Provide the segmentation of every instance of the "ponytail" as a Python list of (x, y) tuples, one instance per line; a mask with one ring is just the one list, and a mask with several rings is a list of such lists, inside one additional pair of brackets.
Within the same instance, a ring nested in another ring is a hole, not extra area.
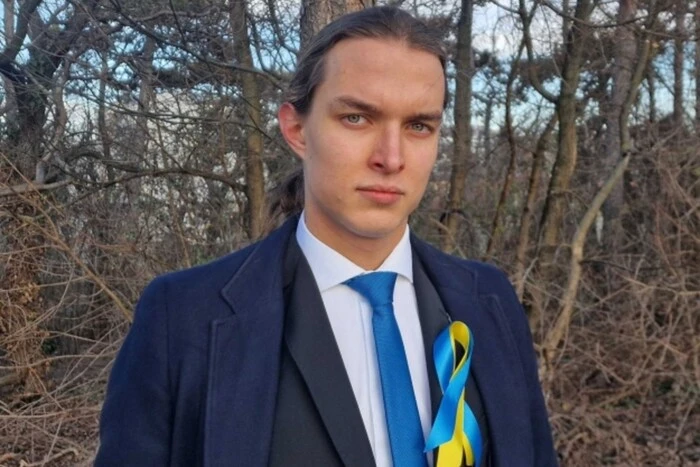
[(302, 212), (304, 205), (304, 186), (303, 169), (299, 168), (286, 178), (275, 188), (270, 193), (268, 199), (267, 220), (264, 233), (266, 234), (278, 227), (288, 219)]

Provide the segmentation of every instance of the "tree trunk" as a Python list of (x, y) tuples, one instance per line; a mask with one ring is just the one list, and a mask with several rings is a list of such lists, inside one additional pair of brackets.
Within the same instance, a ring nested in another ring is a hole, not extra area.
[[(149, 141), (147, 123), (150, 110), (155, 99), (154, 90), (154, 70), (153, 65), (154, 55), (157, 45), (155, 40), (151, 36), (146, 36), (143, 48), (138, 60), (140, 75), (141, 73), (140, 86), (138, 100), (139, 115), (138, 116), (137, 125), (144, 134), (143, 143), (145, 144)], [(145, 154), (148, 148), (145, 146), (139, 149)]]
[[(603, 173), (610, 175), (621, 159), (623, 152), (630, 149), (622, 146), (622, 134), (628, 130), (622, 126), (627, 123), (625, 104), (632, 90), (632, 82), (637, 54), (637, 41), (631, 22), (637, 14), (637, 0), (620, 0), (617, 19), (619, 25), (614, 33), (613, 66), (612, 76), (613, 82), (612, 93), (608, 102), (607, 114), (605, 118), (606, 126), (603, 150)], [(620, 237), (621, 229), (620, 214), (624, 199), (624, 183), (619, 183), (614, 186), (603, 207), (602, 211), (604, 222), (604, 242), (608, 251), (614, 251)]]
[(457, 35), (457, 48), (455, 60), (456, 82), (454, 113), (454, 126), (453, 135), (454, 147), (447, 212), (444, 221), (445, 228), (442, 239), (442, 248), (449, 253), (457, 249), (459, 227), (463, 206), (467, 169), (472, 157), (471, 145), (472, 141), (471, 112), (472, 90), (472, 82), (474, 69), (472, 45), (473, 0), (462, 0)]
[(571, 22), (570, 17), (570, 0), (562, 0), (562, 13), (563, 11), (562, 20), (562, 40), (565, 44), (570, 31)]
[(557, 122), (555, 113), (550, 119), (538, 140), (533, 156), (532, 166), (529, 181), (526, 203), (524, 205), (520, 223), (520, 227), (518, 243), (516, 254), (515, 276), (516, 280), (516, 289), (519, 299), (522, 301), (524, 290), (528, 247), (530, 243), (530, 233), (532, 226), (535, 206), (544, 170), (545, 154), (553, 131)]
[(700, 0), (696, 1), (694, 15), (696, 32), (695, 49), (694, 75), (695, 81), (695, 120), (696, 132), (700, 133)]
[(502, 234), (502, 219), (505, 215), (508, 197), (514, 176), (516, 159), (517, 159), (517, 146), (514, 133), (512, 111), (513, 85), (518, 74), (519, 68), (518, 64), (525, 46), (524, 40), (519, 49), (508, 76), (505, 93), (506, 97), (505, 108), (505, 127), (509, 148), (510, 156), (505, 178), (493, 220), (485, 256), (485, 261), (492, 257)]
[[(261, 95), (256, 75), (244, 71), (241, 76), (242, 100), (245, 104), (246, 118), (246, 152), (245, 156), (246, 168), (245, 172), (247, 205), (247, 229), (249, 238), (253, 240), (258, 238), (263, 232), (263, 217), (265, 202), (265, 193), (264, 170), (262, 157), (263, 153), (263, 130), (261, 114)], [(239, 64), (249, 68), (254, 68), (248, 32), (247, 10), (245, 0), (233, 0), (231, 4), (230, 19), (234, 41), (234, 53)]]
[(593, 9), (593, 0), (578, 0), (575, 9), (576, 21), (572, 23), (565, 47), (566, 52), (560, 89), (557, 105), (557, 111), (559, 123), (558, 150), (548, 191), (542, 224), (542, 246), (539, 257), (545, 280), (551, 276), (550, 269), (553, 265), (556, 251), (559, 245), (562, 224), (568, 203), (570, 184), (576, 165), (577, 157), (577, 135), (576, 131), (577, 109), (577, 101), (576, 94), (579, 84), (584, 52), (590, 30), (587, 24)]
[[(15, 0), (3, 0), (3, 8), (4, 40), (6, 44), (11, 42), (14, 36), (15, 26)], [(12, 81), (3, 75), (3, 89), (5, 94), (4, 105), (7, 120), (14, 120), (16, 117), (16, 106), (14, 88)]]
[(300, 35), (301, 37), (300, 50), (304, 50), (312, 37), (322, 29), (326, 25), (344, 14), (360, 10), (374, 5), (374, 0), (302, 0), (300, 20)]
[[(137, 100), (138, 112), (135, 117), (137, 138), (127, 155), (126, 162), (138, 165), (138, 161), (145, 155), (149, 153), (152, 146), (152, 136), (158, 135), (156, 131), (149, 127), (149, 115), (152, 111), (155, 100), (154, 54), (157, 48), (157, 43), (152, 37), (146, 36), (143, 48), (138, 58), (135, 62), (140, 78), (139, 92)], [(141, 196), (141, 190), (143, 183), (143, 179), (137, 178), (124, 184), (127, 196), (124, 209), (128, 211), (136, 204), (136, 200)]]
[(680, 127), (683, 123), (684, 107), (684, 73), (685, 53), (684, 48), (687, 34), (685, 24), (685, 15), (687, 7), (687, 0), (676, 0), (674, 13), (676, 29), (674, 39), (674, 53), (673, 68), (674, 72), (673, 101), (673, 122), (676, 127)]
[[(103, 158), (107, 160), (112, 160), (112, 138), (109, 130), (107, 126), (107, 111), (106, 90), (108, 73), (109, 71), (106, 52), (101, 55), (101, 73), (98, 94), (98, 131), (102, 146)], [(107, 165), (106, 169), (107, 175), (107, 179), (110, 181), (114, 179), (114, 169), (111, 165)]]
[(492, 147), (491, 126), (493, 118), (493, 110), (495, 103), (495, 97), (492, 92), (488, 92), (486, 98), (484, 117), (483, 143), (484, 153), (484, 160), (488, 161), (491, 157)]

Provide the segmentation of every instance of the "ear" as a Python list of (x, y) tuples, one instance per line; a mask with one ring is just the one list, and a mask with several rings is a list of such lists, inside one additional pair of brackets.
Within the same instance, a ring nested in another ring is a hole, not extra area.
[(304, 129), (304, 119), (290, 102), (285, 102), (280, 107), (278, 111), (278, 121), (281, 132), (285, 140), (290, 147), (297, 155), (300, 159), (305, 160), (306, 148)]

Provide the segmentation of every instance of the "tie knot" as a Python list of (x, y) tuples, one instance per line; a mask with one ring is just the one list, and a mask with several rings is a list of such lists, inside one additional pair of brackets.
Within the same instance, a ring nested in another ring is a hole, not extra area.
[(393, 302), (393, 293), (396, 280), (397, 274), (393, 272), (374, 272), (356, 276), (344, 282), (347, 286), (364, 296), (374, 310), (381, 306), (391, 305)]

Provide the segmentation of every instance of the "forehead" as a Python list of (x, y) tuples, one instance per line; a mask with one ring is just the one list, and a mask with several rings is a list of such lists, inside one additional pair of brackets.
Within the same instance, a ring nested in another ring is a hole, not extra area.
[(413, 47), (402, 41), (390, 39), (354, 38), (342, 41), (334, 46), (325, 56), (324, 63), (323, 76), (314, 96), (314, 104), (322, 105), (328, 101), (332, 101), (340, 95), (348, 95), (370, 101), (374, 105), (390, 108), (410, 107), (412, 112), (423, 110), (441, 111), (445, 92), (444, 73), (439, 58), (432, 53)]

